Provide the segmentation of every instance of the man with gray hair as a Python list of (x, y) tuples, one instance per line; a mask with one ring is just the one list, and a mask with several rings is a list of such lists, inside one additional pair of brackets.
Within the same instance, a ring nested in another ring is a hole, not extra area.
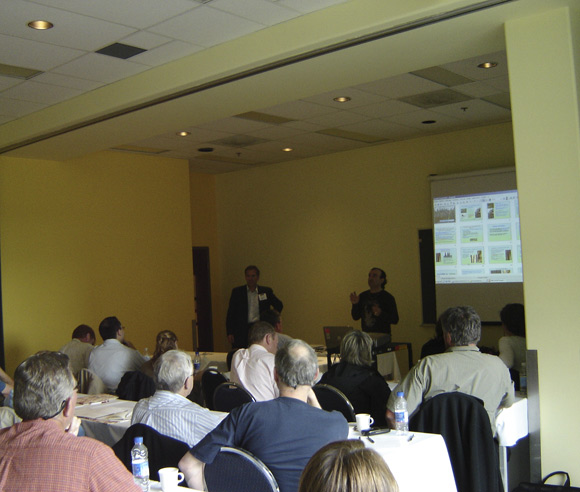
[(248, 349), (240, 349), (233, 355), (231, 367), (231, 380), (245, 388), (258, 401), (265, 401), (279, 397), (279, 391), (274, 378), (275, 355), (278, 347), (278, 335), (272, 325), (264, 321), (256, 321), (250, 328), (247, 341), (250, 345)]
[(187, 353), (177, 350), (168, 350), (156, 362), (154, 366), (154, 378), (157, 390), (153, 396), (139, 401), (134, 408), (132, 416), (132, 424), (141, 423), (148, 425), (163, 434), (184, 442), (191, 446), (195, 445), (223, 419), (225, 415), (215, 414), (191, 401), (187, 397), (192, 391), (194, 384), (194, 372), (191, 358)]
[(203, 467), (205, 463), (212, 463), (222, 446), (235, 446), (243, 448), (261, 459), (272, 472), (282, 492), (295, 492), (298, 488), (300, 475), (306, 464), (315, 452), (328, 443), (346, 439), (348, 435), (348, 425), (343, 415), (336, 411), (328, 412), (322, 410), (311, 388), (318, 375), (318, 361), (314, 350), (303, 341), (294, 338), (275, 354), (275, 378), (280, 391), (280, 397), (269, 401), (249, 403), (235, 409), (211, 432), (182, 458), (179, 464), (189, 486), (200, 490), (204, 488)]
[(387, 406), (387, 418), (391, 426), (394, 427), (394, 406), (397, 392), (403, 391), (407, 401), (409, 418), (415, 413), (423, 401), (442, 393), (458, 391), (481, 399), (488, 414), (493, 432), (495, 434), (495, 419), (498, 408), (511, 406), (514, 400), (514, 388), (507, 368), (497, 356), (481, 353), (477, 346), (481, 336), (481, 321), (474, 309), (469, 306), (460, 306), (447, 309), (440, 317), (446, 349), (445, 353), (428, 356), (418, 362), (391, 394)]
[(24, 421), (0, 431), (0, 490), (28, 492), (51, 490), (62, 492), (125, 492), (142, 490), (133, 482), (132, 476), (114, 454), (111, 448), (102, 443), (87, 437), (77, 437), (80, 421), (74, 415), (77, 397), (75, 381), (67, 355), (56, 352), (40, 352), (25, 360), (16, 370), (14, 378), (14, 410)]

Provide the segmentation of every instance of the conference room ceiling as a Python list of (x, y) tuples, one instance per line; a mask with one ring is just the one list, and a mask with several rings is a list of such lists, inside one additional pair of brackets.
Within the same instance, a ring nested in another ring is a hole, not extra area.
[[(104, 138), (89, 150), (112, 150), (187, 159), (192, 170), (207, 173), (220, 173), (468, 128), (510, 121), (509, 83), (505, 50), (499, 49), (466, 58), (377, 79), (346, 85), (353, 77), (341, 77), (320, 93), (263, 106), (254, 98), (251, 103), (232, 106), (246, 108), (241, 112), (228, 113), (221, 105), (214, 112), (218, 117), (200, 122), (197, 113), (185, 118), (186, 104), (173, 104), (173, 114), (164, 125), (145, 130), (147, 101), (130, 112), (143, 116), (144, 135), (128, 131), (126, 137)], [(119, 84), (147, 71), (262, 30), (321, 12), (328, 12), (347, 1), (341, 0), (127, 0), (92, 0), (88, 2), (73, 0), (1, 0), (0, 10), (0, 124), (9, 124), (67, 101), (72, 101), (112, 84)], [(69, 156), (58, 139), (63, 135), (81, 135), (104, 121), (109, 125), (117, 124), (118, 135), (124, 134), (122, 113), (99, 114), (99, 108), (94, 108), (95, 118), (0, 147), (0, 151), (7, 155), (61, 159)], [(36, 19), (50, 20), (55, 28), (43, 31), (33, 30), (26, 25)], [(17, 74), (14, 67), (39, 71), (36, 75)], [(487, 69), (477, 66), (485, 62), (494, 62), (496, 67)], [(336, 102), (337, 97), (351, 98), (346, 102)], [(168, 98), (167, 106), (176, 100)]]

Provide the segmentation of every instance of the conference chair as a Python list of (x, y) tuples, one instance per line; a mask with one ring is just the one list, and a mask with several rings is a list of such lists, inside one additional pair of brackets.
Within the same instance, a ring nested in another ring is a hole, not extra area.
[(351, 403), (343, 392), (333, 386), (325, 384), (318, 384), (313, 387), (313, 390), (319, 402), (322, 409), (329, 411), (336, 410), (342, 413), (348, 422), (356, 422), (355, 410)]
[(233, 382), (226, 382), (220, 384), (215, 390), (213, 397), (214, 408), (216, 411), (229, 412), (233, 409), (246, 403), (254, 402), (255, 398), (246, 390), (241, 386)]
[(422, 403), (418, 411), (411, 419), (409, 427), (412, 431), (441, 434), (445, 441), (449, 454), (458, 492), (493, 492), (504, 491), (500, 473), (498, 455), (494, 441), (489, 418), (481, 400), (473, 396), (457, 392), (439, 394)]
[(79, 372), (78, 383), (79, 393), (88, 394), (98, 394), (109, 393), (104, 383), (98, 375), (86, 368), (84, 368)]
[(205, 406), (211, 410), (215, 410), (213, 400), (214, 393), (217, 387), (221, 384), (227, 382), (226, 377), (222, 374), (215, 368), (207, 368), (203, 373), (201, 379), (201, 386), (203, 397), (205, 402)]
[(116, 391), (117, 396), (123, 400), (138, 401), (143, 398), (147, 398), (153, 395), (156, 390), (154, 379), (140, 371), (129, 371), (124, 374), (120, 381)]
[(148, 450), (148, 455), (150, 475), (150, 479), (157, 481), (159, 480), (158, 470), (165, 467), (177, 467), (180, 459), (186, 454), (190, 446), (186, 443), (160, 433), (151, 427), (144, 424), (139, 423), (133, 425), (128, 428), (123, 436), (112, 448), (115, 454), (123, 463), (129, 471), (132, 471), (131, 454), (131, 450), (134, 444), (134, 437), (143, 437), (143, 442)]
[(279, 487), (272, 473), (263, 462), (245, 450), (231, 447), (223, 447), (214, 459), (213, 463), (204, 465), (204, 476), (208, 492), (229, 492), (233, 491), (240, 492), (279, 492)]

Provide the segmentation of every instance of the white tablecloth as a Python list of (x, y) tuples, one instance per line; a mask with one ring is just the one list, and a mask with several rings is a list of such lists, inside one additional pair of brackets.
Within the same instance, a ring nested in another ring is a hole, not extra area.
[(517, 395), (514, 404), (510, 407), (501, 409), (496, 418), (496, 435), (499, 445), (499, 453), (500, 471), (505, 490), (509, 490), (507, 447), (513, 446), (521, 439), (527, 436), (529, 432), (528, 425), (528, 403), (527, 398)]
[(112, 399), (103, 403), (96, 403), (76, 406), (75, 415), (82, 419), (82, 426), (87, 436), (94, 438), (112, 447), (116, 442), (122, 438), (125, 432), (130, 425), (133, 409), (137, 402), (117, 399)]
[[(403, 436), (398, 436), (393, 432), (372, 436), (373, 444), (365, 437), (361, 438), (366, 447), (373, 449), (379, 453), (387, 463), (399, 486), (400, 492), (416, 492), (420, 491), (439, 492), (457, 492), (453, 473), (446, 446), (442, 436), (437, 434), (413, 433)], [(349, 424), (350, 428), (349, 438), (358, 439), (361, 435), (353, 429), (353, 425)], [(413, 434), (413, 438), (410, 442), (408, 438)]]

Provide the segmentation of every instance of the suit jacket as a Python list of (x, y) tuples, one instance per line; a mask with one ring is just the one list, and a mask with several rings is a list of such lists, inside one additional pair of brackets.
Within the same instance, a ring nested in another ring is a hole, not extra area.
[[(248, 341), (248, 331), (249, 327), (248, 318), (248, 309), (247, 286), (243, 285), (232, 290), (227, 315), (226, 323), (227, 335), (234, 334), (234, 348), (246, 348)], [(283, 304), (274, 294), (272, 288), (261, 286), (257, 286), (259, 296), (265, 294), (266, 298), (259, 301), (259, 313), (271, 307), (279, 312), (283, 310)]]

